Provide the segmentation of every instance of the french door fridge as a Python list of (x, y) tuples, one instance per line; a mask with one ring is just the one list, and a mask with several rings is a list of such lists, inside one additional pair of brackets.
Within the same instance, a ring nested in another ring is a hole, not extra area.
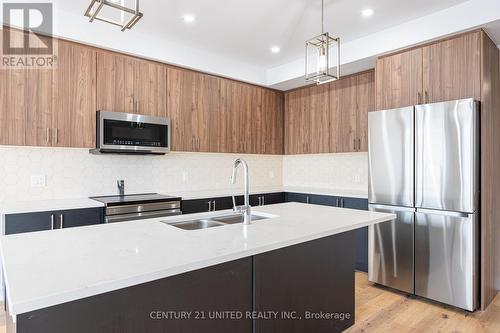
[(369, 113), (369, 201), (371, 210), (396, 213), (397, 217), (395, 221), (383, 223), (369, 228), (369, 280), (387, 286), (472, 311), (478, 307), (478, 237), (479, 177), (479, 109), (477, 102), (469, 99)]

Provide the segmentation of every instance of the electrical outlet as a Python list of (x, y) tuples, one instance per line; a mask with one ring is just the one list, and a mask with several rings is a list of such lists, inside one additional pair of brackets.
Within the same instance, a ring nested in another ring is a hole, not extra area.
[(46, 185), (46, 176), (44, 175), (32, 175), (31, 178), (31, 187), (45, 187)]
[(358, 174), (354, 174), (353, 177), (353, 182), (357, 184), (361, 182), (360, 175)]

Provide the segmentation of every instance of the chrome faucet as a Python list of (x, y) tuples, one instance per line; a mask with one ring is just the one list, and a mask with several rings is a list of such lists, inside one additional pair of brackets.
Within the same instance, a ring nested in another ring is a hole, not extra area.
[(123, 180), (117, 180), (117, 186), (119, 191), (119, 195), (122, 196), (126, 195), (125, 194), (125, 181)]
[(244, 206), (236, 206), (235, 198), (234, 194), (232, 197), (233, 203), (233, 211), (243, 214), (243, 225), (249, 225), (251, 221), (251, 209), (249, 197), (249, 178), (248, 165), (246, 161), (242, 159), (237, 159), (234, 163), (232, 172), (231, 183), (234, 185), (236, 182), (237, 170), (240, 164), (243, 165), (244, 173)]

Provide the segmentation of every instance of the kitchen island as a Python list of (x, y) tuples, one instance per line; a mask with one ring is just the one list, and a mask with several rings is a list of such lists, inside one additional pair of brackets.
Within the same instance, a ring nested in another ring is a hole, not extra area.
[[(145, 220), (0, 237), (3, 268), (5, 278), (9, 332), (164, 332), (271, 332), (342, 331), (354, 323), (354, 263), (355, 247), (352, 230), (393, 219), (395, 215), (295, 203), (287, 203), (256, 208), (253, 213), (268, 218), (253, 222), (249, 225), (235, 224), (200, 230), (184, 230), (162, 222), (185, 220), (187, 216)], [(189, 215), (190, 219), (209, 215), (205, 213)], [(228, 212), (211, 213), (218, 216)]]

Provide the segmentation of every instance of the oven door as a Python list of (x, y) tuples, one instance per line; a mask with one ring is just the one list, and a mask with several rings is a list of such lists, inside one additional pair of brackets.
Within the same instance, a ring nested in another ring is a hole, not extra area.
[(115, 112), (97, 111), (97, 143), (99, 152), (104, 153), (108, 152), (113, 153), (128, 153), (163, 154), (170, 152), (170, 122), (167, 118)]

